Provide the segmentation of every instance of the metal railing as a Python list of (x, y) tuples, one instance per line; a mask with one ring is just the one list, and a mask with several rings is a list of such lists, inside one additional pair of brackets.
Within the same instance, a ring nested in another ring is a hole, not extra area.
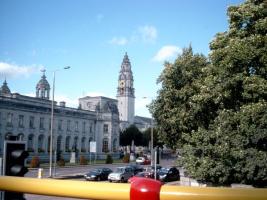
[[(208, 187), (204, 188), (175, 186), (163, 185), (158, 181), (150, 179), (140, 178), (130, 184), (117, 183), (97, 182), (76, 181), (68, 180), (41, 179), (20, 177), (0, 176), (0, 191), (6, 191), (45, 195), (88, 199), (105, 200), (178, 200), (220, 200), (224, 199), (231, 200), (267, 200), (267, 189), (249, 188), (214, 188)], [(154, 193), (151, 195), (149, 197), (149, 193)], [(140, 197), (140, 193), (142, 193)]]

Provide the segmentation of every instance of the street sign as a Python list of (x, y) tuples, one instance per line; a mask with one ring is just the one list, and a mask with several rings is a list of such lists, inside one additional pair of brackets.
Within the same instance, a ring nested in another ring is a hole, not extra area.
[(96, 142), (94, 141), (90, 141), (90, 152), (92, 153), (96, 153)]

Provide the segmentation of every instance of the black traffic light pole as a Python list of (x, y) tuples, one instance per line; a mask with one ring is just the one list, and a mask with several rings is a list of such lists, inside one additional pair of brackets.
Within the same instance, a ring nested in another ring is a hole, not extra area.
[[(26, 162), (26, 158), (30, 155), (29, 154), (26, 150), (26, 142), (21, 141), (17, 141), (5, 140), (4, 143), (4, 148), (3, 169), (3, 175), (8, 176), (16, 176), (23, 177), (28, 171), (27, 167), (25, 166)], [(8, 192), (4, 192), (4, 200), (24, 200), (23, 193)]]

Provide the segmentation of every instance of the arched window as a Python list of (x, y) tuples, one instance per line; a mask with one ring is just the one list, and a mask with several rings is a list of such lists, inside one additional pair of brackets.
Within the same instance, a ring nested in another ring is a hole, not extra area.
[(78, 137), (77, 135), (74, 139), (73, 146), (72, 145), (72, 150), (75, 151), (78, 149)]
[(108, 153), (106, 152), (110, 151), (108, 149), (108, 139), (106, 138), (104, 138), (102, 144), (102, 152)]
[(81, 141), (81, 152), (86, 152), (85, 144), (86, 138), (84, 136)]
[(88, 143), (88, 152), (90, 152), (90, 142), (94, 140), (92, 139), (94, 138), (90, 137)]
[(58, 136), (57, 141), (57, 150), (55, 151), (60, 152), (61, 152), (62, 148), (61, 150), (62, 136)]
[(65, 148), (65, 152), (70, 152), (71, 148), (70, 150), (70, 136), (68, 136), (66, 137)]
[(115, 152), (117, 151), (117, 140), (116, 137), (113, 141), (113, 148), (112, 146), (113, 152)]
[(28, 151), (30, 152), (34, 152), (34, 135), (32, 134), (31, 133), (28, 137)]
[(38, 152), (44, 152), (45, 151), (44, 148), (44, 135), (39, 135), (38, 140)]

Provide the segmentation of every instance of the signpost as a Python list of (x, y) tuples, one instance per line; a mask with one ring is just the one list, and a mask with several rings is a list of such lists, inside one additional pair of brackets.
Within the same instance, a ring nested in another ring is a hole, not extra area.
[(95, 153), (95, 163), (96, 161), (96, 141), (90, 141), (90, 165), (91, 163), (91, 153)]

